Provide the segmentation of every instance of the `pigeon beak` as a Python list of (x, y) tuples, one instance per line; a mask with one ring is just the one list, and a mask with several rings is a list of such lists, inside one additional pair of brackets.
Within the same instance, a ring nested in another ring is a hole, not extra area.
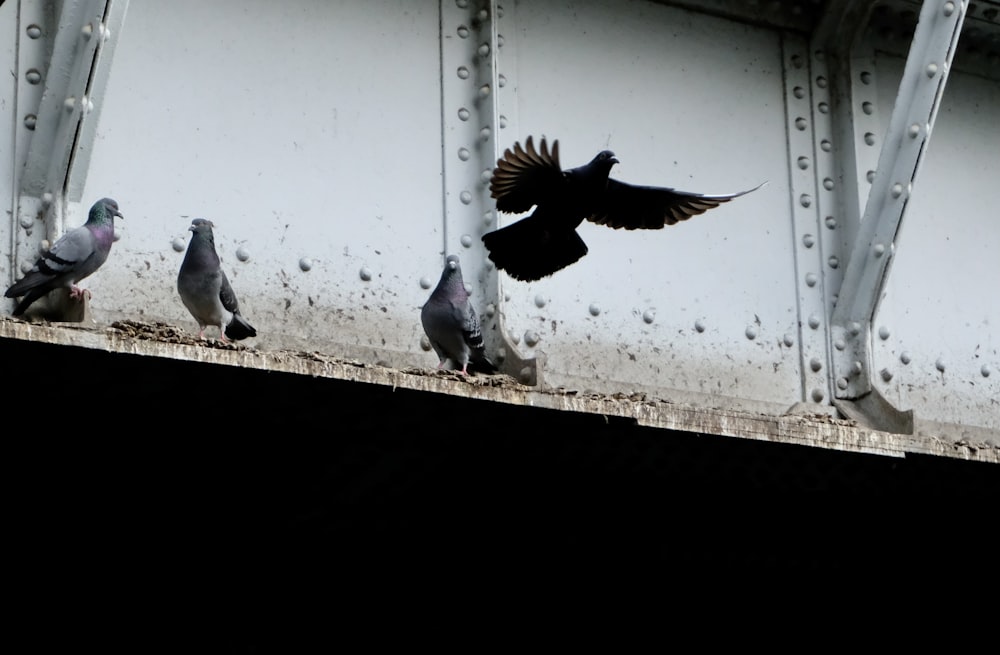
[(609, 160), (612, 164), (615, 164), (620, 163), (618, 159), (616, 157), (612, 155)]
[(114, 215), (120, 218), (124, 219), (124, 216), (120, 211), (116, 210), (114, 211)]

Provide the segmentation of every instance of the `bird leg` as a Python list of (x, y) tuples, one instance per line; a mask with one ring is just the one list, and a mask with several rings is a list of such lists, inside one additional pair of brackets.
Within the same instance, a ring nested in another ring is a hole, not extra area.
[(91, 293), (88, 289), (84, 289), (79, 287), (75, 285), (71, 285), (69, 295), (70, 298), (76, 300), (83, 300), (84, 296), (89, 300), (91, 297)]

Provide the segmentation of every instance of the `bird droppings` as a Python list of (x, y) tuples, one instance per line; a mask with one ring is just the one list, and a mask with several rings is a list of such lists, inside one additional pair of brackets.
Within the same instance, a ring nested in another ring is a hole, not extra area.
[(562, 387), (541, 388), (524, 385), (506, 374), (470, 375), (428, 367), (393, 368), (376, 363), (342, 358), (316, 351), (261, 350), (249, 346), (198, 339), (196, 335), (168, 323), (120, 320), (106, 326), (35, 322), (0, 315), (0, 338), (80, 347), (130, 355), (168, 358), (365, 383), (420, 392), (441, 393), (465, 398), (562, 411), (632, 419), (644, 427), (683, 431), (897, 457), (920, 454), (1000, 464), (1000, 445), (969, 435), (945, 436), (922, 429), (912, 436), (879, 431), (819, 411), (773, 414), (736, 410), (724, 406), (706, 407), (630, 391), (606, 393)]

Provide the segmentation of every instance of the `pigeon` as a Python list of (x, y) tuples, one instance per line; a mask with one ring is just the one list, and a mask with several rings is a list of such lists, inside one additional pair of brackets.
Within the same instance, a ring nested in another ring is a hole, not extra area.
[(114, 217), (124, 218), (116, 201), (110, 198), (101, 198), (90, 209), (86, 223), (63, 234), (36, 262), (23, 278), (16, 282), (6, 290), (5, 296), (9, 298), (22, 297), (13, 312), (14, 317), (22, 315), (30, 305), (50, 291), (59, 288), (69, 289), (71, 299), (80, 300), (86, 291), (78, 288), (75, 284), (98, 270), (108, 258), (114, 239)]
[(206, 327), (210, 325), (219, 327), (222, 342), (227, 343), (229, 339), (238, 340), (257, 336), (257, 332), (240, 314), (237, 298), (225, 273), (220, 267), (220, 259), (216, 251), (213, 230), (214, 225), (209, 219), (195, 218), (188, 229), (193, 233), (178, 274), (177, 287), (182, 301), (200, 326), (199, 338), (203, 340)]
[(461, 374), (468, 375), (470, 365), (473, 371), (489, 374), (496, 373), (497, 367), (485, 354), (484, 343), (478, 318), (469, 300), (469, 295), (465, 288), (458, 256), (449, 254), (438, 284), (421, 310), (421, 319), (424, 330), (439, 359), (438, 369), (443, 368), (448, 359), (461, 368)]
[(728, 195), (705, 195), (661, 187), (631, 185), (609, 177), (612, 166), (620, 162), (610, 150), (602, 150), (588, 164), (562, 171), (559, 160), (559, 141), (554, 141), (550, 150), (543, 136), (539, 153), (529, 135), (523, 148), (519, 141), (498, 160), (490, 181), (490, 189), (498, 210), (507, 213), (522, 213), (536, 207), (531, 215), (503, 228), (484, 234), (482, 239), (494, 264), (515, 279), (529, 281), (542, 279), (574, 263), (587, 254), (588, 248), (576, 231), (584, 219), (616, 229), (660, 229), (704, 212), (730, 200), (759, 189), (764, 183), (752, 189)]

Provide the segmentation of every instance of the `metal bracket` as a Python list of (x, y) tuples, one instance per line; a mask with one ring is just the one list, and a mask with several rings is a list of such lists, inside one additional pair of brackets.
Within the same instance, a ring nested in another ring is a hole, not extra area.
[(835, 395), (839, 398), (860, 399), (872, 391), (871, 323), (881, 297), (904, 211), (929, 140), (963, 22), (967, 4), (965, 0), (938, 2), (929, 0), (924, 2), (913, 38), (861, 224), (854, 242), (832, 322), (834, 350)]

